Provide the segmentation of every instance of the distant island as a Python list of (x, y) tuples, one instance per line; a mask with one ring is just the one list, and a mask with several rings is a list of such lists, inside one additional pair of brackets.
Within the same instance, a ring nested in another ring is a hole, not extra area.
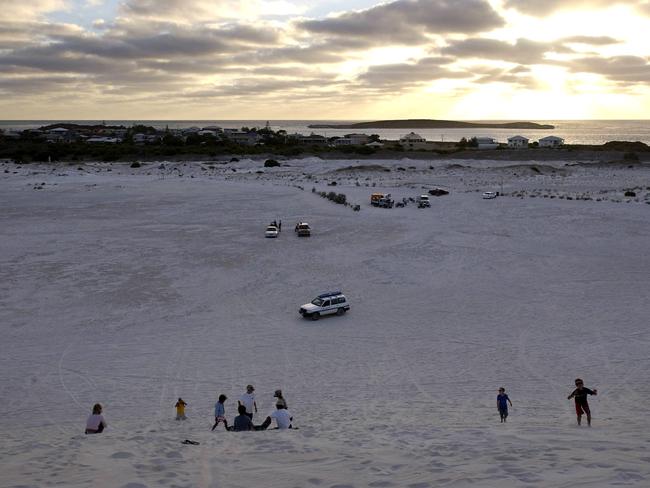
[(530, 129), (539, 130), (554, 129), (556, 126), (545, 124), (539, 124), (531, 122), (488, 123), (481, 123), (426, 119), (407, 119), (403, 120), (389, 120), (348, 124), (312, 124), (307, 127), (317, 129), (478, 129), (493, 128), (516, 129)]

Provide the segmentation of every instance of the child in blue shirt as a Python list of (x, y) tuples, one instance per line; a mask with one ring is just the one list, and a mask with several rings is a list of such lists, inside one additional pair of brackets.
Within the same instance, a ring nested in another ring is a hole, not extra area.
[(221, 422), (223, 422), (226, 430), (228, 430), (228, 425), (227, 420), (225, 416), (225, 408), (224, 403), (227, 399), (227, 395), (221, 394), (218, 399), (218, 401), (215, 405), (215, 422), (211, 430), (213, 431), (217, 426)]
[(499, 391), (497, 398), (497, 407), (500, 415), (501, 423), (505, 422), (508, 415), (508, 402), (512, 407), (512, 403), (507, 394), (505, 394), (505, 388), (501, 387), (498, 391)]

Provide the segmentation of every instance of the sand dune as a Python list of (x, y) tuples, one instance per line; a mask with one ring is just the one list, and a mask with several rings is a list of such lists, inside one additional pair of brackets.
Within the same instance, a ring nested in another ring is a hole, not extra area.
[[(564, 161), (545, 162), (544, 171), (513, 171), (488, 161), (410, 161), (323, 161), (315, 159), (288, 161), (289, 166), (262, 169), (263, 161), (247, 160), (222, 165), (150, 163), (134, 170), (124, 163), (64, 166), (0, 164), (0, 321), (3, 325), (0, 421), (0, 482), (1, 486), (212, 487), (503, 487), (646, 486), (650, 485), (648, 326), (650, 171), (644, 168), (573, 167), (564, 174)], [(231, 420), (246, 383), (256, 384), (260, 411), (256, 424), (273, 408), (273, 390), (283, 388), (299, 430), (245, 433), (211, 432), (213, 405), (219, 393), (227, 394), (226, 413)], [(353, 307), (347, 315), (313, 322), (300, 319), (297, 308), (321, 291), (341, 287)], [(376, 209), (368, 205), (371, 191), (390, 191), (396, 199), (411, 197), (437, 185), (451, 190), (448, 196), (432, 199), (432, 208)], [(600, 392), (591, 399), (594, 427), (577, 427), (572, 403), (566, 399), (577, 375)], [(84, 421), (95, 401), (103, 403), (109, 427), (103, 435), (83, 436)], [(506, 424), (500, 424), (495, 401), (498, 386), (505, 386), (514, 404)], [(310, 190), (329, 191), (331, 181), (361, 212), (319, 197)], [(262, 237), (267, 222), (281, 218), (284, 230), (276, 240)], [(313, 237), (299, 240), (291, 230), (299, 219), (311, 222)], [(173, 405), (180, 395), (188, 402), (186, 422), (175, 422)], [(508, 195), (491, 201), (480, 198), (485, 190), (498, 190)], [(197, 447), (180, 444), (186, 438), (201, 442)], [(632, 187), (636, 197), (623, 196)]]

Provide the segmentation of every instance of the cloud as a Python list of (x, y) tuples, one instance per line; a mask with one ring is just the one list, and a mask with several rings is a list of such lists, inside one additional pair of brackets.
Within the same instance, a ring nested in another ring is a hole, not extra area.
[(209, 98), (261, 96), (275, 96), (280, 95), (285, 98), (292, 98), (298, 92), (316, 90), (321, 90), (334, 82), (325, 80), (321, 78), (314, 78), (310, 79), (302, 78), (283, 79), (265, 78), (244, 78), (242, 77), (232, 83), (219, 85), (213, 87), (187, 91), (182, 94), (183, 97), (190, 98)]
[(267, 15), (297, 15), (303, 12), (304, 8), (298, 6), (288, 1), (282, 0), (271, 1), (257, 0), (242, 1), (238, 0), (126, 0), (120, 4), (119, 14), (126, 18), (137, 18), (178, 23), (206, 23), (225, 20), (252, 20)]
[(503, 69), (486, 66), (478, 66), (473, 68), (469, 71), (478, 76), (472, 81), (477, 84), (505, 83), (517, 88), (528, 89), (532, 89), (538, 87), (538, 83), (528, 68), (524, 66), (519, 66), (509, 69)]
[(2, 0), (0, 3), (0, 21), (14, 21), (25, 22), (42, 18), (46, 14), (54, 11), (66, 9), (66, 4), (65, 0)]
[(443, 54), (453, 56), (460, 58), (473, 58), (495, 60), (503, 61), (527, 65), (543, 62), (545, 53), (553, 49), (553, 45), (524, 39), (518, 39), (514, 44), (494, 39), (484, 38), (470, 38), (465, 40), (453, 41), (447, 46), (440, 50)]
[(65, 76), (21, 76), (4, 77), (0, 78), (0, 94), (16, 96), (34, 96), (42, 95), (49, 96), (53, 93), (69, 92), (78, 93), (88, 88), (85, 84), (85, 81), (77, 77)]
[(592, 73), (601, 75), (610, 80), (624, 84), (638, 84), (650, 82), (650, 64), (648, 58), (636, 56), (620, 56), (606, 57), (590, 56), (572, 60), (561, 64), (574, 72)]
[(635, 5), (640, 2), (637, 0), (505, 0), (504, 7), (509, 8), (513, 8), (521, 12), (538, 17), (543, 17), (551, 14), (559, 10), (576, 10), (580, 9), (591, 10), (609, 7), (615, 4), (624, 4)]
[(617, 44), (623, 41), (610, 37), (606, 36), (573, 36), (569, 37), (563, 38), (558, 41), (564, 44), (583, 44), (597, 46)]
[(368, 44), (389, 43), (407, 44), (428, 42), (428, 35), (451, 33), (472, 33), (489, 30), (502, 26), (504, 21), (491, 7), (486, 1), (478, 0), (399, 0), (361, 11), (344, 13), (338, 16), (319, 20), (305, 20), (297, 23), (297, 27), (313, 34), (351, 39), (364, 38)]
[(472, 76), (465, 72), (454, 71), (444, 66), (455, 59), (446, 57), (427, 57), (412, 63), (405, 63), (389, 64), (372, 66), (356, 78), (359, 83), (367, 88), (372, 88), (396, 90), (415, 86), (431, 82), (439, 79), (462, 78), (468, 78)]

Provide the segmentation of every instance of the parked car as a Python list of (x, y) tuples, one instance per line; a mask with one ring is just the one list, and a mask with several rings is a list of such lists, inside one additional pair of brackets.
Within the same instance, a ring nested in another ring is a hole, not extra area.
[(270, 225), (266, 227), (265, 233), (265, 237), (268, 238), (277, 238), (279, 233), (278, 229), (276, 226)]
[(497, 193), (492, 191), (487, 191), (482, 194), (482, 198), (485, 199), (493, 199), (497, 197)]
[(430, 203), (429, 196), (425, 194), (421, 195), (419, 195), (416, 200), (418, 208), (426, 208), (431, 206)]
[(295, 231), (299, 237), (309, 237), (311, 234), (311, 229), (308, 223), (304, 222), (300, 222), (296, 224)]
[(298, 312), (305, 318), (310, 318), (313, 320), (318, 320), (321, 315), (328, 315), (332, 314), (341, 315), (345, 314), (350, 308), (347, 298), (343, 295), (341, 291), (333, 291), (321, 294), (309, 303), (301, 306)]

